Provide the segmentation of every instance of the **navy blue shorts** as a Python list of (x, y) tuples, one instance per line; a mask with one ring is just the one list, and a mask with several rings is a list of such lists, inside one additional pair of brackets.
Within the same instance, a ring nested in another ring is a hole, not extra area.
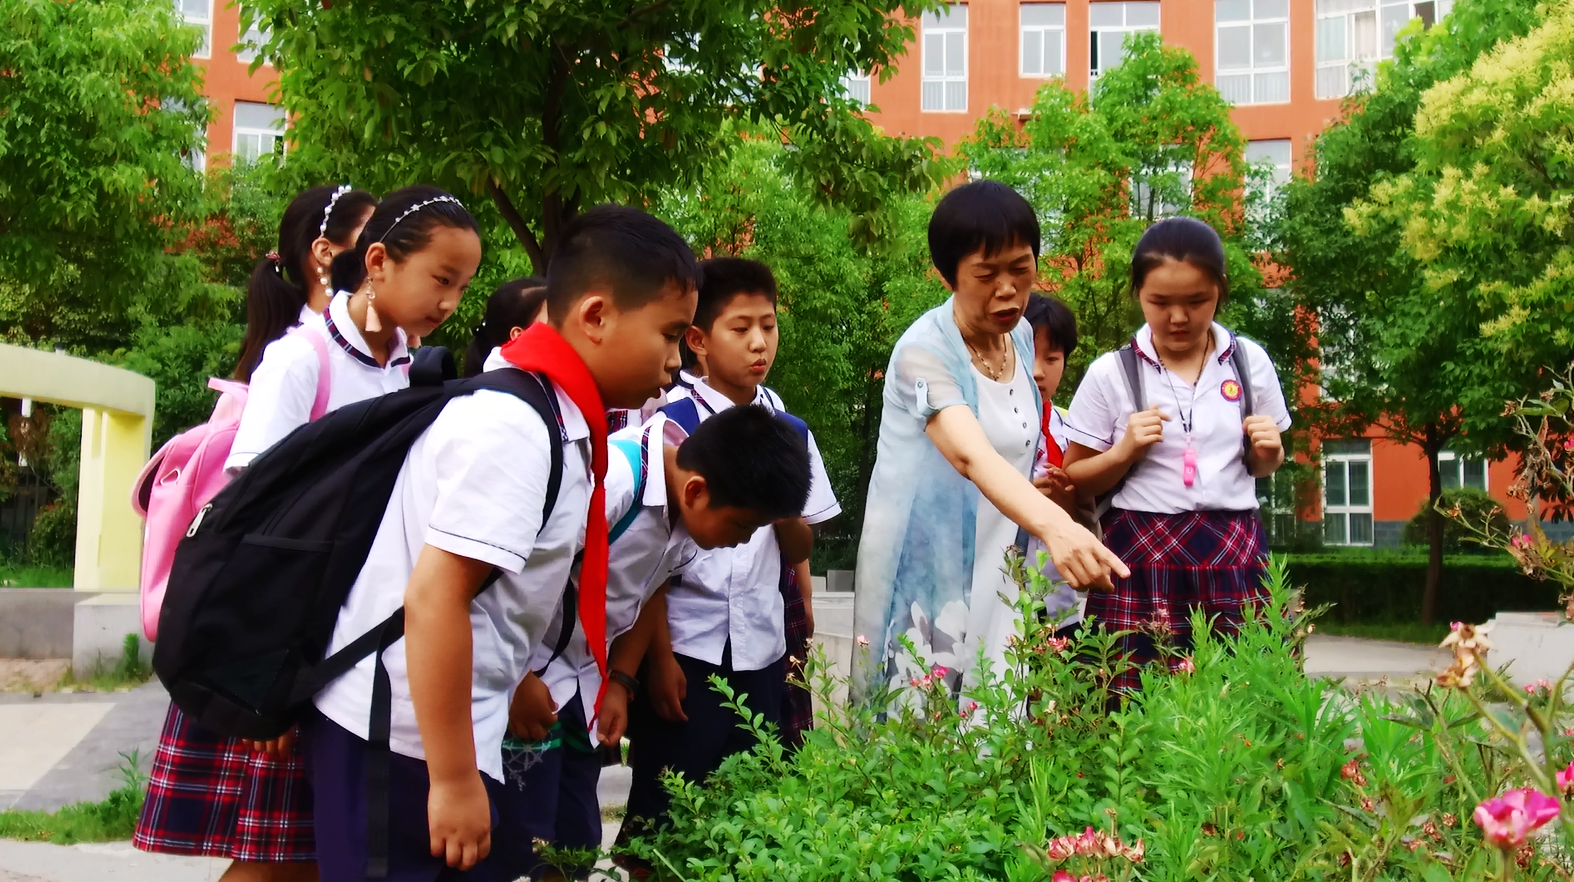
[[(321, 882), (358, 882), (363, 879), (367, 858), (367, 801), (365, 770), (368, 743), (315, 712), (301, 726), (308, 775), (314, 796), (314, 820), (318, 834), (317, 856)], [(394, 753), (390, 757), (388, 882), (431, 882), (453, 880), (464, 882), (492, 882), (506, 878), (494, 875), (489, 859), (466, 873), (447, 866), (444, 858), (431, 856), (427, 807), (430, 786), (426, 762)], [(497, 830), (497, 803), (501, 785), (482, 773), (493, 805), (493, 830)]]
[[(602, 764), (600, 751), (583, 749), (588, 726), (579, 693), (558, 710), (558, 729), (564, 734), (553, 747), (537, 751), (504, 749), (505, 783), (494, 799), (499, 819), (493, 833), (490, 863), (495, 864), (498, 876), (505, 879), (536, 875), (549, 867), (538, 860), (533, 844), (538, 838), (564, 850), (588, 850), (600, 847), (602, 836), (601, 817), (597, 790)], [(570, 876), (585, 874), (590, 867), (574, 868), (558, 867)]]

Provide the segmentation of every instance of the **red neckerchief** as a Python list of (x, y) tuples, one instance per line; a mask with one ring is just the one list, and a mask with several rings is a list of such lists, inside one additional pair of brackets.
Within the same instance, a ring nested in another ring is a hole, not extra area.
[[(506, 360), (519, 369), (543, 374), (565, 393), (580, 411), (590, 429), (593, 485), (588, 514), (585, 545), (578, 591), (579, 619), (602, 681), (595, 705), (597, 716), (607, 688), (606, 593), (609, 559), (608, 527), (606, 522), (604, 481), (607, 467), (607, 423), (599, 388), (594, 377), (579, 355), (558, 332), (545, 322), (535, 322), (516, 338), (502, 347), (501, 353)], [(563, 627), (571, 627), (565, 616)]]
[(1051, 425), (1053, 410), (1053, 406), (1046, 401), (1042, 423), (1042, 433), (1045, 440), (1045, 448), (1047, 459), (1050, 465), (1059, 468), (1064, 468), (1064, 454), (1060, 446), (1054, 438), (1051, 431)]

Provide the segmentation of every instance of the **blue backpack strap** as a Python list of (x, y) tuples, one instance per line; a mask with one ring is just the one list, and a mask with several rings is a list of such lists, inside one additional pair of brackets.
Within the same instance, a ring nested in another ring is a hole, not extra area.
[(804, 442), (807, 446), (809, 438), (809, 428), (805, 422), (797, 417), (785, 411), (777, 411), (776, 416), (784, 422), (791, 426)]
[(685, 397), (664, 406), (658, 411), (667, 415), (669, 419), (676, 423), (687, 433), (692, 434), (700, 423), (700, 415), (695, 402), (691, 397)]
[(643, 443), (627, 439), (615, 439), (610, 442), (612, 446), (620, 451), (629, 464), (634, 476), (634, 490), (632, 503), (629, 509), (609, 530), (609, 544), (614, 543), (627, 531), (641, 511), (648, 471), (646, 461), (649, 430), (646, 430)]

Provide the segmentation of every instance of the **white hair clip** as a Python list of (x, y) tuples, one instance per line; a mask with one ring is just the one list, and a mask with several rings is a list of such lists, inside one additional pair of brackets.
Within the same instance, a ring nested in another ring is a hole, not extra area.
[(444, 194), (418, 203), (412, 206), (399, 215), (379, 239), (379, 242), (383, 241), (404, 219), (426, 207), (439, 203), (451, 203), (463, 209), (463, 205), (458, 199), (451, 195)]
[(351, 191), (352, 187), (347, 183), (336, 188), (327, 205), (319, 229), (319, 237), (326, 237), (327, 229), (332, 212), (337, 202), (343, 196)]

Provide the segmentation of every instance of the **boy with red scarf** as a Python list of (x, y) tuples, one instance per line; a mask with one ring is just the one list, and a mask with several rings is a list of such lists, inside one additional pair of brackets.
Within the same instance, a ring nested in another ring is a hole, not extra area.
[[(549, 425), (527, 403), (506, 393), (482, 391), (451, 401), (410, 451), (364, 567), (339, 615), (334, 641), (356, 636), (403, 604), (406, 636), (383, 653), (390, 683), (373, 683), (371, 658), (320, 693), (305, 737), (318, 833), (321, 876), (325, 882), (365, 879), (368, 853), (386, 844), (388, 879), (427, 882), (476, 869), (489, 854), (493, 791), (502, 785), (501, 750), (511, 695), (557, 616), (570, 568), (583, 547), (577, 616), (605, 681), (608, 539), (603, 484), (607, 462), (606, 408), (638, 406), (659, 393), (679, 365), (678, 342), (693, 319), (700, 271), (688, 246), (667, 225), (637, 209), (601, 205), (573, 220), (564, 232), (548, 272), (547, 319), (489, 355), (485, 369), (531, 371), (555, 393), (557, 425)], [(391, 757), (387, 806), (367, 806), (367, 733), (372, 691), (391, 690)], [(551, 513), (543, 519), (553, 443), (563, 444), (561, 484)], [(368, 847), (368, 814), (387, 811), (387, 842)], [(479, 591), (494, 569), (502, 573), (495, 584)]]

